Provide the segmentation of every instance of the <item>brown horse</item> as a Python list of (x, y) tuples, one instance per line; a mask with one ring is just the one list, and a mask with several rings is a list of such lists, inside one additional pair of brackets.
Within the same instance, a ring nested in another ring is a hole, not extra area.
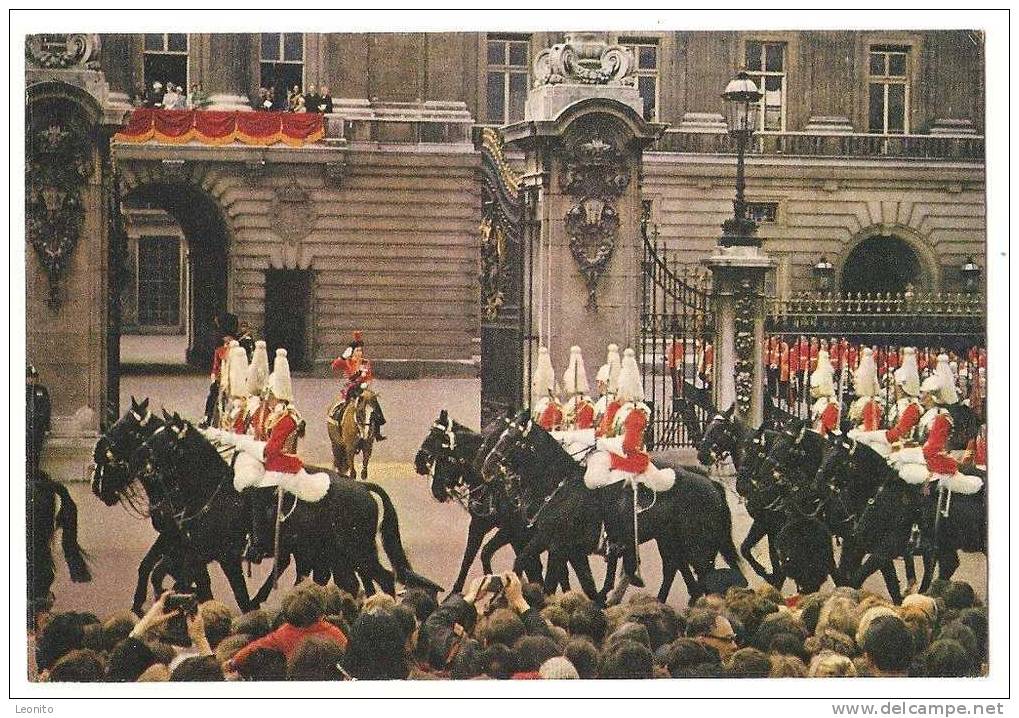
[(368, 466), (371, 456), (375, 438), (371, 415), (376, 404), (377, 396), (371, 389), (365, 389), (355, 399), (348, 401), (337, 421), (335, 410), (331, 410), (327, 416), (327, 428), (332, 448), (335, 468), (341, 474), (353, 479), (358, 478), (353, 459), (360, 453), (362, 457), (361, 481), (368, 481)]

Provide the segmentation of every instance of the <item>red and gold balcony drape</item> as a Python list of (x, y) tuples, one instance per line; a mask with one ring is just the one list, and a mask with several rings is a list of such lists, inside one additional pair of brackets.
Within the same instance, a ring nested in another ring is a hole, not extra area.
[(181, 144), (196, 141), (202, 144), (223, 145), (237, 141), (245, 144), (266, 146), (282, 142), (291, 146), (300, 146), (318, 141), (325, 135), (323, 115), (314, 113), (247, 112), (168, 110), (143, 108), (135, 110), (124, 128), (116, 134), (114, 140), (120, 142), (141, 143), (153, 140), (166, 143)]

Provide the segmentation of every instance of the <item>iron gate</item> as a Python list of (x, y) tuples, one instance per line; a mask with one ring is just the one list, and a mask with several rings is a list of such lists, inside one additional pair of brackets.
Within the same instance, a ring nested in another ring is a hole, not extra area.
[(921, 381), (934, 371), (938, 354), (947, 353), (957, 377), (961, 395), (980, 413), (986, 396), (986, 340), (984, 298), (979, 294), (946, 293), (935, 294), (907, 292), (903, 294), (806, 294), (774, 301), (765, 321), (764, 363), (766, 403), (798, 418), (809, 418), (812, 400), (809, 394), (809, 379), (820, 349), (828, 351), (835, 374), (835, 385), (846, 409), (854, 398), (852, 372), (857, 366), (864, 346), (873, 350), (881, 384), (887, 421), (894, 404), (894, 372), (900, 365), (903, 347), (915, 347)]
[(480, 228), (480, 248), (481, 354), (480, 363), (481, 385), (481, 420), (483, 426), (498, 415), (523, 406), (526, 366), (529, 319), (529, 302), (525, 301), (524, 277), (529, 265), (525, 256), (525, 241), (531, 231), (525, 219), (530, 205), (520, 187), (519, 179), (506, 160), (499, 131), (483, 127), (477, 136), (481, 159), (482, 220)]
[(643, 239), (640, 357), (646, 400), (653, 411), (647, 441), (653, 448), (692, 447), (698, 441), (705, 423), (713, 412), (712, 389), (714, 350), (713, 341), (714, 321), (710, 304), (709, 277), (702, 268), (685, 265), (667, 257), (664, 246), (660, 244), (657, 228), (650, 225), (646, 207), (641, 227)]

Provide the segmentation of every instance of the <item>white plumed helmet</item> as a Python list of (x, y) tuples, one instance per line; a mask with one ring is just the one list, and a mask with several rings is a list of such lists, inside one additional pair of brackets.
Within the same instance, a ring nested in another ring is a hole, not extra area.
[(555, 374), (547, 347), (539, 347), (535, 371), (532, 376), (532, 401), (537, 402), (540, 398), (548, 396), (555, 393)]
[(611, 393), (615, 393), (618, 387), (620, 371), (621, 371), (621, 362), (618, 347), (616, 343), (610, 343), (607, 348), (607, 356), (606, 363), (608, 367), (607, 385), (608, 385), (607, 391)]
[(259, 395), (264, 390), (268, 380), (269, 374), (269, 369), (266, 342), (262, 340), (256, 341), (251, 363), (248, 369), (247, 378), (247, 382), (248, 392), (252, 395)]
[(827, 396), (830, 397), (835, 395), (834, 382), (834, 371), (829, 358), (828, 350), (819, 350), (818, 356), (817, 366), (810, 378), (810, 388), (811, 396), (816, 399)]
[(270, 378), (270, 390), (273, 396), (280, 401), (293, 402), (294, 398), (290, 369), (287, 357), (287, 350), (283, 348), (278, 348), (276, 353), (273, 372)]
[(925, 380), (921, 386), (921, 393), (933, 393), (939, 403), (946, 405), (958, 403), (959, 399), (955, 384), (955, 378), (949, 364), (949, 358), (945, 353), (937, 356), (937, 363), (934, 373)]
[(643, 401), (644, 397), (643, 385), (633, 349), (627, 348), (624, 353), (618, 379), (617, 398), (624, 401)]
[(869, 347), (864, 347), (858, 368), (853, 372), (854, 385), (857, 395), (860, 396), (872, 397), (880, 393), (880, 384), (878, 380), (876, 363), (873, 354), (873, 350)]
[(895, 381), (902, 388), (904, 392), (910, 396), (918, 396), (920, 392), (920, 382), (915, 347), (903, 347), (903, 363), (895, 372)]
[(589, 391), (589, 385), (586, 373), (586, 370), (580, 346), (572, 346), (570, 350), (570, 357), (568, 366), (563, 376), (563, 386), (564, 390), (567, 395), (587, 394)]
[(235, 339), (230, 345), (229, 352), (229, 396), (235, 398), (245, 398), (249, 395), (247, 381), (248, 365), (246, 352)]

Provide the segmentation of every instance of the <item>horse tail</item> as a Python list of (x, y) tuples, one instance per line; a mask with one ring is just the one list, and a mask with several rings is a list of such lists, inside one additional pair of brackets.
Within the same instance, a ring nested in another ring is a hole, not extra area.
[(360, 483), (371, 493), (376, 495), (382, 503), (383, 513), (380, 529), (383, 547), (396, 575), (397, 579), (407, 586), (421, 588), (437, 592), (444, 592), (443, 588), (413, 570), (403, 547), (400, 533), (398, 517), (395, 507), (387, 493), (381, 486), (370, 482)]
[(72, 581), (78, 583), (88, 582), (93, 579), (87, 563), (87, 555), (78, 542), (77, 534), (78, 530), (78, 511), (75, 503), (66, 487), (54, 480), (53, 489), (60, 499), (60, 507), (55, 518), (56, 525), (61, 528), (61, 542), (62, 548)]
[(724, 485), (712, 480), (712, 484), (721, 499), (720, 506), (724, 536), (719, 551), (729, 567), (742, 573), (740, 558), (732, 537), (732, 518)]

